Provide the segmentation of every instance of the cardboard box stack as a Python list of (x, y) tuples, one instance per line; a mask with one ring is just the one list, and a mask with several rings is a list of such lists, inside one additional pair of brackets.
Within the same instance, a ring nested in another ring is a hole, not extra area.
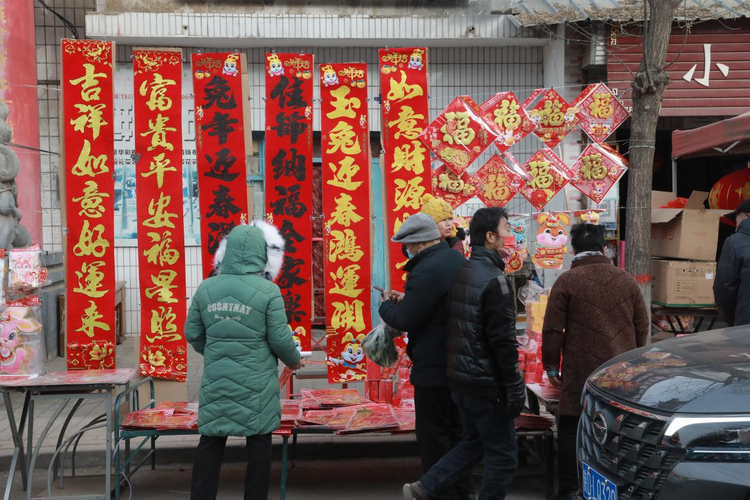
[(542, 383), (544, 372), (542, 361), (542, 333), (549, 294), (549, 290), (544, 290), (543, 292), (526, 301), (526, 307), (527, 317), (525, 338), (519, 339), (520, 346), (519, 351), (519, 363), (521, 368), (525, 374), (525, 381), (527, 384), (536, 383)]
[(695, 191), (691, 196), (684, 208), (659, 208), (675, 198), (672, 193), (656, 192), (652, 193), (652, 216), (651, 239), (652, 269), (652, 300), (654, 304), (669, 307), (710, 307), (714, 305), (713, 291), (720, 218), (726, 211), (704, 209), (704, 203), (709, 193)]

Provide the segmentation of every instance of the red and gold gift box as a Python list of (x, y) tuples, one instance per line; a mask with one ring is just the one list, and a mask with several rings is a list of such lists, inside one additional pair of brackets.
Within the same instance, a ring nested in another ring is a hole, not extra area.
[(115, 368), (115, 284), (114, 239), (114, 125), (113, 107), (114, 46), (111, 42), (63, 39), (62, 44), (62, 92), (63, 108), (62, 127), (64, 150), (61, 170), (65, 183), (66, 250), (67, 366), (70, 370)]
[(366, 376), (366, 360), (361, 343), (371, 328), (371, 243), (372, 223), (370, 203), (370, 154), (367, 101), (367, 66), (363, 63), (327, 64), (320, 67), (321, 89), (321, 111), (323, 178), (323, 199), (326, 289), (328, 380), (332, 383), (364, 380)]
[(284, 262), (281, 273), (276, 282), (282, 292), (291, 328), (299, 342), (300, 350), (307, 351), (311, 350), (312, 290), (312, 253), (313, 155), (313, 56), (309, 54), (293, 54), (267, 53), (266, 58), (266, 147), (266, 219), (280, 230), (286, 242)]

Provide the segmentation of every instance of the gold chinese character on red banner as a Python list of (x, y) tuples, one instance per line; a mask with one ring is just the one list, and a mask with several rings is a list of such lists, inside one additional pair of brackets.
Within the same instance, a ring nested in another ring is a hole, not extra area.
[(169, 79), (164, 79), (160, 73), (154, 73), (154, 80), (150, 82), (144, 80), (139, 89), (140, 96), (150, 95), (146, 104), (151, 111), (157, 110), (164, 111), (171, 109), (172, 105), (172, 99), (166, 96), (168, 86), (175, 86), (177, 81)]
[(81, 209), (77, 214), (91, 218), (101, 218), (105, 211), (105, 208), (103, 204), (105, 198), (109, 198), (109, 194), (100, 192), (97, 183), (94, 181), (86, 181), (82, 196), (74, 197), (73, 201), (80, 204)]

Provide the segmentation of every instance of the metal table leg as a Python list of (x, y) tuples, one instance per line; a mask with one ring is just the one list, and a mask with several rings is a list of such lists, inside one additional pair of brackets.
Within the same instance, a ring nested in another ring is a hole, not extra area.
[(112, 431), (114, 414), (113, 401), (113, 393), (114, 389), (108, 388), (106, 392), (106, 448), (107, 452), (105, 462), (105, 500), (111, 500), (112, 486), (112, 464), (113, 454)]
[(30, 491), (32, 482), (31, 479), (30, 467), (33, 445), (33, 432), (34, 410), (34, 402), (33, 398), (29, 397), (28, 407), (27, 436), (27, 441), (26, 446), (28, 451), (26, 457), (25, 469), (27, 472), (27, 480), (24, 486), (24, 491)]
[[(84, 401), (84, 399), (79, 399), (75, 404), (70, 412), (67, 417), (63, 425), (59, 434), (56, 449), (60, 449), (65, 436), (66, 432), (71, 420)], [(53, 472), (55, 479), (57, 476), (57, 469), (53, 468)], [(64, 471), (61, 466), (60, 472), (60, 476), (64, 475)], [(65, 462), (60, 462), (63, 464)]]
[(18, 431), (16, 424), (15, 417), (12, 407), (12, 401), (9, 393), (4, 392), (3, 397), (6, 408), (10, 428), (14, 444), (14, 450), (8, 475), (3, 499), (8, 500), (10, 495), (15, 472), (19, 459), (22, 465), (21, 469), (22, 475), (22, 481), (25, 487), (26, 477), (24, 468), (25, 460), (23, 450), (22, 436)]
[(286, 486), (288, 474), (288, 465), (287, 461), (288, 453), (288, 446), (289, 438), (286, 434), (282, 436), (283, 441), (282, 446), (281, 469), (280, 500), (285, 500), (286, 494)]
[[(26, 496), (27, 500), (31, 500), (32, 496), (33, 482), (33, 473), (40, 450), (44, 440), (50, 429), (56, 420), (70, 401), (70, 399), (64, 399), (59, 406), (46, 425), (33, 452), (30, 457), (30, 461), (28, 471), (28, 483), (26, 491)], [(32, 397), (29, 418), (29, 434), (31, 438), (31, 431), (33, 427), (33, 407), (34, 401)], [(31, 449), (31, 440), (29, 438), (28, 445), (29, 449)]]

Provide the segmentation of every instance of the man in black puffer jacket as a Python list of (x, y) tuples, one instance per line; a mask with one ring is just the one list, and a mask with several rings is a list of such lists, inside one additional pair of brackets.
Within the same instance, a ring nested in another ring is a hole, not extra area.
[[(408, 217), (391, 241), (404, 244), (411, 257), (404, 269), (409, 272), (403, 296), (391, 292), (392, 300), (383, 300), (378, 313), (386, 324), (400, 331), (408, 332), (407, 353), (413, 364), (410, 377), (415, 390), (416, 433), (423, 469), (425, 473), (460, 441), (462, 428), (458, 409), (452, 399), (448, 384), (446, 359), (447, 325), (449, 318), (446, 301), (455, 277), (466, 261), (464, 257), (440, 241), (440, 232), (434, 220), (422, 212)], [(434, 498), (449, 500), (474, 499), (470, 471), (466, 471), (461, 480), (437, 493)]]
[(449, 315), (448, 376), (453, 398), (459, 409), (464, 427), (463, 440), (417, 482), (405, 485), (403, 491), (405, 500), (420, 500), (433, 497), (435, 492), (450, 484), (484, 458), (485, 465), (480, 499), (504, 499), (517, 464), (517, 449), (515, 437), (514, 419), (520, 414), (525, 402), (525, 387), (523, 377), (518, 367), (518, 355), (516, 342), (514, 296), (508, 277), (503, 273), (504, 265), (501, 258), (504, 238), (512, 235), (506, 210), (498, 208), (485, 208), (477, 211), (472, 219), (469, 230), (472, 249), (471, 258), (458, 273), (448, 300)]
[(742, 202), (736, 210), (725, 217), (735, 222), (737, 226), (736, 233), (727, 239), (723, 247), (718, 264), (714, 288), (714, 294), (717, 307), (726, 321), (731, 326), (750, 325), (750, 199)]

